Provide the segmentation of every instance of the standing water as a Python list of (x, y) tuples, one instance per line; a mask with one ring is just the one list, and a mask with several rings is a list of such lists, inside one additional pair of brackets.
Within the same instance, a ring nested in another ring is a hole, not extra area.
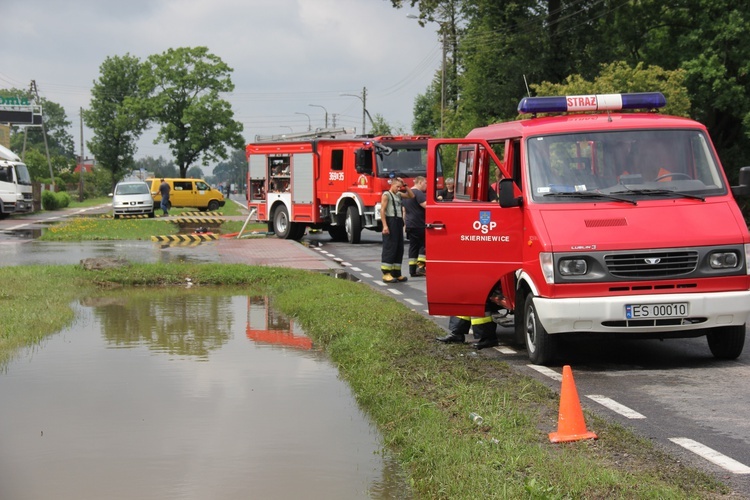
[(307, 498), (311, 499), (406, 498), (410, 496), (396, 464), (381, 453), (379, 435), (356, 404), (348, 386), (337, 377), (337, 371), (295, 323), (273, 311), (264, 297), (233, 296), (204, 290), (128, 291), (89, 299), (75, 305), (77, 322), (9, 363), (0, 375), (0, 499), (86, 499), (91, 498), (186, 499)]

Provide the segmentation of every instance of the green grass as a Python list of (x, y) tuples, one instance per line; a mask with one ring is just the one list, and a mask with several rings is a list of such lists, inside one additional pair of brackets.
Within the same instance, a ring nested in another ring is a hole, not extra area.
[[(73, 241), (96, 240), (150, 240), (151, 236), (171, 235), (179, 233), (179, 225), (166, 219), (158, 217), (154, 219), (142, 218), (123, 218), (117, 219), (91, 215), (93, 216), (71, 217), (46, 229), (39, 239), (43, 241)], [(228, 201), (218, 212), (223, 216), (241, 216), (246, 215), (246, 210), (232, 201)], [(245, 220), (225, 220), (218, 229), (221, 234), (238, 233), (244, 224)], [(245, 229), (245, 234), (254, 231), (267, 231), (267, 224), (249, 223)], [(178, 215), (197, 211), (193, 208), (177, 208), (170, 211), (170, 215)], [(97, 203), (92, 203), (86, 206), (93, 206), (110, 203), (108, 199), (99, 199)], [(156, 214), (160, 215), (161, 211), (157, 209)]]
[[(371, 290), (367, 285), (340, 280), (310, 272), (277, 268), (211, 264), (139, 264), (116, 270), (86, 271), (76, 266), (31, 266), (20, 268), (0, 268), (0, 282), (8, 283), (0, 297), (0, 360), (7, 361), (21, 345), (33, 345), (73, 321), (68, 304), (76, 298), (134, 286), (150, 293), (180, 293), (176, 286), (190, 277), (194, 284), (190, 294), (223, 286), (228, 294), (270, 295), (275, 308), (297, 320), (317, 345), (325, 349), (351, 387), (359, 403), (377, 424), (386, 445), (403, 465), (416, 498), (703, 498), (720, 496), (728, 491), (705, 474), (684, 466), (622, 427), (587, 415), (588, 427), (598, 433), (600, 440), (551, 445), (546, 435), (557, 428), (558, 395), (532, 379), (518, 374), (506, 364), (483, 356), (467, 356), (465, 347), (439, 345), (433, 338), (443, 332), (432, 322), (389, 297)], [(478, 428), (467, 417), (474, 410), (486, 419)]]

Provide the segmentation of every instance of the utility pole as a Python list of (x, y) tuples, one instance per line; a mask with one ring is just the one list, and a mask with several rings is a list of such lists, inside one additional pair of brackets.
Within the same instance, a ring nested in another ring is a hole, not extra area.
[(328, 114), (327, 109), (323, 106), (321, 105), (309, 104), (309, 106), (314, 107), (319, 107), (325, 110), (325, 127), (327, 130), (328, 126)]
[(79, 202), (83, 202), (84, 198), (84, 148), (83, 125), (83, 109), (81, 106), (80, 111), (80, 131), (81, 139), (80, 168), (79, 191)]
[(366, 98), (367, 92), (366, 87), (363, 86), (362, 95), (350, 94), (339, 94), (342, 96), (347, 96), (356, 97), (362, 101), (363, 108), (362, 115), (362, 135), (366, 135), (366, 117), (368, 113), (366, 109)]
[[(51, 160), (49, 152), (46, 130), (44, 116), (42, 116), (42, 129), (45, 148), (50, 176), (51, 177), (52, 189), (54, 192), (55, 188), (55, 179), (54, 174), (52, 170)], [(36, 100), (39, 104), (40, 100), (38, 90), (35, 80), (31, 80), (31, 92), (36, 96)]]

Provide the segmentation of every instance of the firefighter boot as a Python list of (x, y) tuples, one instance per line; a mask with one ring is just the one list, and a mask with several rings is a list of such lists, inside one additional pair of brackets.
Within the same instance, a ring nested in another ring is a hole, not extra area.
[(464, 343), (466, 334), (468, 333), (471, 326), (470, 320), (465, 317), (451, 316), (449, 320), (449, 334), (443, 337), (436, 338), (436, 340), (445, 343)]
[(497, 324), (489, 318), (489, 320), (480, 324), (472, 324), (472, 328), (474, 331), (479, 333), (479, 341), (475, 345), (476, 349), (480, 350), (485, 348), (494, 347), (499, 344), (497, 334)]
[(391, 271), (391, 273), (396, 282), (404, 282), (409, 281), (407, 277), (401, 274), (401, 270), (400, 269), (396, 269)]
[(396, 278), (390, 273), (384, 273), (382, 278), (383, 282), (388, 283), (392, 283), (396, 282)]

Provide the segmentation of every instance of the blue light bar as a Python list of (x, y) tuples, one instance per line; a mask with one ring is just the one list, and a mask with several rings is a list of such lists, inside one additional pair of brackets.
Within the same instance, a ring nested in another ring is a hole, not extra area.
[(567, 112), (580, 111), (612, 111), (642, 109), (654, 109), (666, 106), (666, 100), (661, 92), (650, 92), (648, 93), (607, 94), (572, 96), (538, 97), (527, 97), (522, 99), (518, 106), (518, 113), (541, 113)]

